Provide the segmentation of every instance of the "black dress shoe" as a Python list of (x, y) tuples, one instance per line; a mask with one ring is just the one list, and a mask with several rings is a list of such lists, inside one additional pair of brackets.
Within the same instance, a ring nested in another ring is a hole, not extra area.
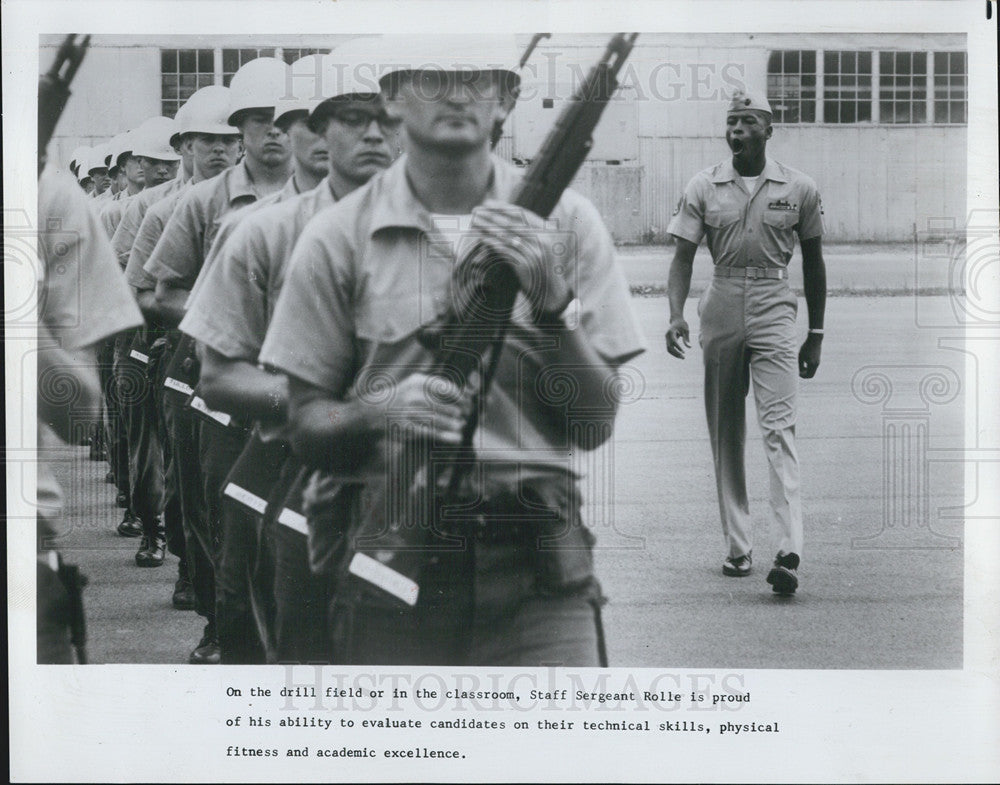
[(775, 559), (774, 564), (766, 579), (767, 583), (771, 585), (774, 593), (783, 596), (792, 596), (798, 588), (799, 582), (797, 571), (800, 561), (799, 555), (792, 553), (786, 554), (780, 550)]
[(190, 653), (189, 660), (189, 664), (199, 664), (212, 665), (219, 664), (221, 660), (221, 656), (220, 647), (217, 638), (213, 635), (206, 634), (201, 640), (198, 646)]
[(172, 596), (172, 604), (174, 608), (181, 610), (193, 610), (195, 607), (195, 599), (192, 585), (186, 576), (182, 576), (177, 579)]
[(120, 536), (132, 538), (143, 536), (143, 529), (141, 523), (132, 514), (130, 510), (126, 509), (123, 519), (117, 527), (117, 532)]
[(138, 567), (158, 567), (162, 565), (165, 557), (165, 545), (163, 539), (157, 536), (151, 537), (144, 535), (141, 540), (139, 548), (135, 556), (135, 561)]

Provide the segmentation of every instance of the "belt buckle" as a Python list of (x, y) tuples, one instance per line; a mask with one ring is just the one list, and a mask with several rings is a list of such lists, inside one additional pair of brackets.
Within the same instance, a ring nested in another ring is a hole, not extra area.
[(757, 275), (758, 271), (756, 267), (749, 267), (745, 268), (747, 277), (753, 279), (755, 279), (759, 276)]

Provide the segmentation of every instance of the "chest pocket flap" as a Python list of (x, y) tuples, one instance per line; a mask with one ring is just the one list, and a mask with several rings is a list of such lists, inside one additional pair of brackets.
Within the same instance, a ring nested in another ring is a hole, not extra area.
[(796, 209), (768, 209), (763, 210), (762, 221), (772, 227), (782, 230), (791, 230), (798, 224), (799, 218), (799, 211)]
[(740, 209), (729, 207), (710, 206), (706, 211), (704, 220), (706, 225), (715, 228), (722, 228), (733, 224), (741, 219), (742, 213)]

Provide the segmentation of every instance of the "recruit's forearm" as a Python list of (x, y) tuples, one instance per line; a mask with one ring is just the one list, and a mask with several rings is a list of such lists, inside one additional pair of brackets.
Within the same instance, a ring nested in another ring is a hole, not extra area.
[(198, 344), (201, 363), (199, 382), (199, 392), (209, 407), (232, 413), (238, 413), (252, 419), (273, 423), (285, 422), (288, 412), (288, 380), (283, 374), (271, 373), (246, 360), (229, 358), (204, 345)]
[(156, 299), (156, 294), (154, 289), (135, 290), (136, 301), (147, 324), (152, 327), (158, 327), (165, 326), (163, 312)]
[(298, 458), (308, 465), (328, 471), (336, 475), (348, 473), (356, 469), (368, 459), (378, 435), (372, 432), (366, 413), (358, 403), (338, 400), (318, 388), (296, 379), (289, 378), (288, 416), (289, 428), (289, 440)]
[(188, 289), (175, 286), (166, 281), (158, 281), (155, 290), (155, 301), (159, 314), (159, 322), (169, 328), (176, 327), (182, 321), (185, 311), (185, 304), (189, 293)]

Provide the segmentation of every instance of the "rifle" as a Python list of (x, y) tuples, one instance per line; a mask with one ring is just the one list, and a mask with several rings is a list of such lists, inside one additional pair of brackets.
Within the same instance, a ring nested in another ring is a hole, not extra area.
[(64, 40), (57, 52), (55, 60), (49, 70), (39, 78), (38, 129), (38, 143), (39, 175), (44, 167), (46, 160), (46, 149), (70, 95), (69, 87), (84, 56), (91, 37), (86, 34), (79, 43), (75, 42), (76, 34), (69, 34)]
[(64, 563), (60, 557), (58, 572), (58, 578), (62, 583), (67, 595), (68, 605), (68, 616), (67, 623), (70, 629), (72, 645), (77, 656), (78, 664), (87, 664), (86, 642), (87, 638), (86, 627), (86, 619), (84, 611), (82, 594), (83, 588), (87, 586), (88, 580), (79, 570), (77, 566)]
[[(392, 490), (394, 474), (386, 469), (386, 484), (367, 488), (362, 505), (363, 518), (355, 533), (348, 572), (407, 605), (415, 606), (419, 593), (419, 576), (425, 554), (432, 550), (462, 548), (464, 539), (449, 535), (435, 527), (439, 511), (456, 504), (463, 480), (474, 463), (473, 439), (482, 402), (486, 400), (505, 339), (519, 285), (514, 269), (506, 260), (494, 258), (481, 247), (475, 249), (455, 267), (450, 308), (421, 330), (420, 341), (435, 353), (433, 372), (467, 385), (475, 370), (482, 369), (469, 418), (464, 425), (460, 447), (453, 450), (434, 449), (438, 456), (447, 458), (441, 476), (433, 476), (433, 465), (422, 457), (429, 454), (430, 446), (416, 441), (409, 443), (403, 466), (418, 466), (408, 492), (401, 497)], [(547, 219), (593, 147), (592, 135), (618, 84), (617, 77), (639, 34), (615, 34), (604, 53), (566, 105), (513, 196), (512, 203)]]
[[(518, 64), (518, 72), (522, 70), (536, 47), (541, 40), (551, 37), (551, 33), (541, 33), (539, 34), (534, 34), (532, 38), (521, 57)], [(502, 136), (505, 117), (504, 120), (499, 121), (495, 124), (491, 134), (491, 149), (495, 149)], [(515, 103), (520, 92), (520, 86), (511, 93), (507, 100), (507, 109), (512, 110)]]

